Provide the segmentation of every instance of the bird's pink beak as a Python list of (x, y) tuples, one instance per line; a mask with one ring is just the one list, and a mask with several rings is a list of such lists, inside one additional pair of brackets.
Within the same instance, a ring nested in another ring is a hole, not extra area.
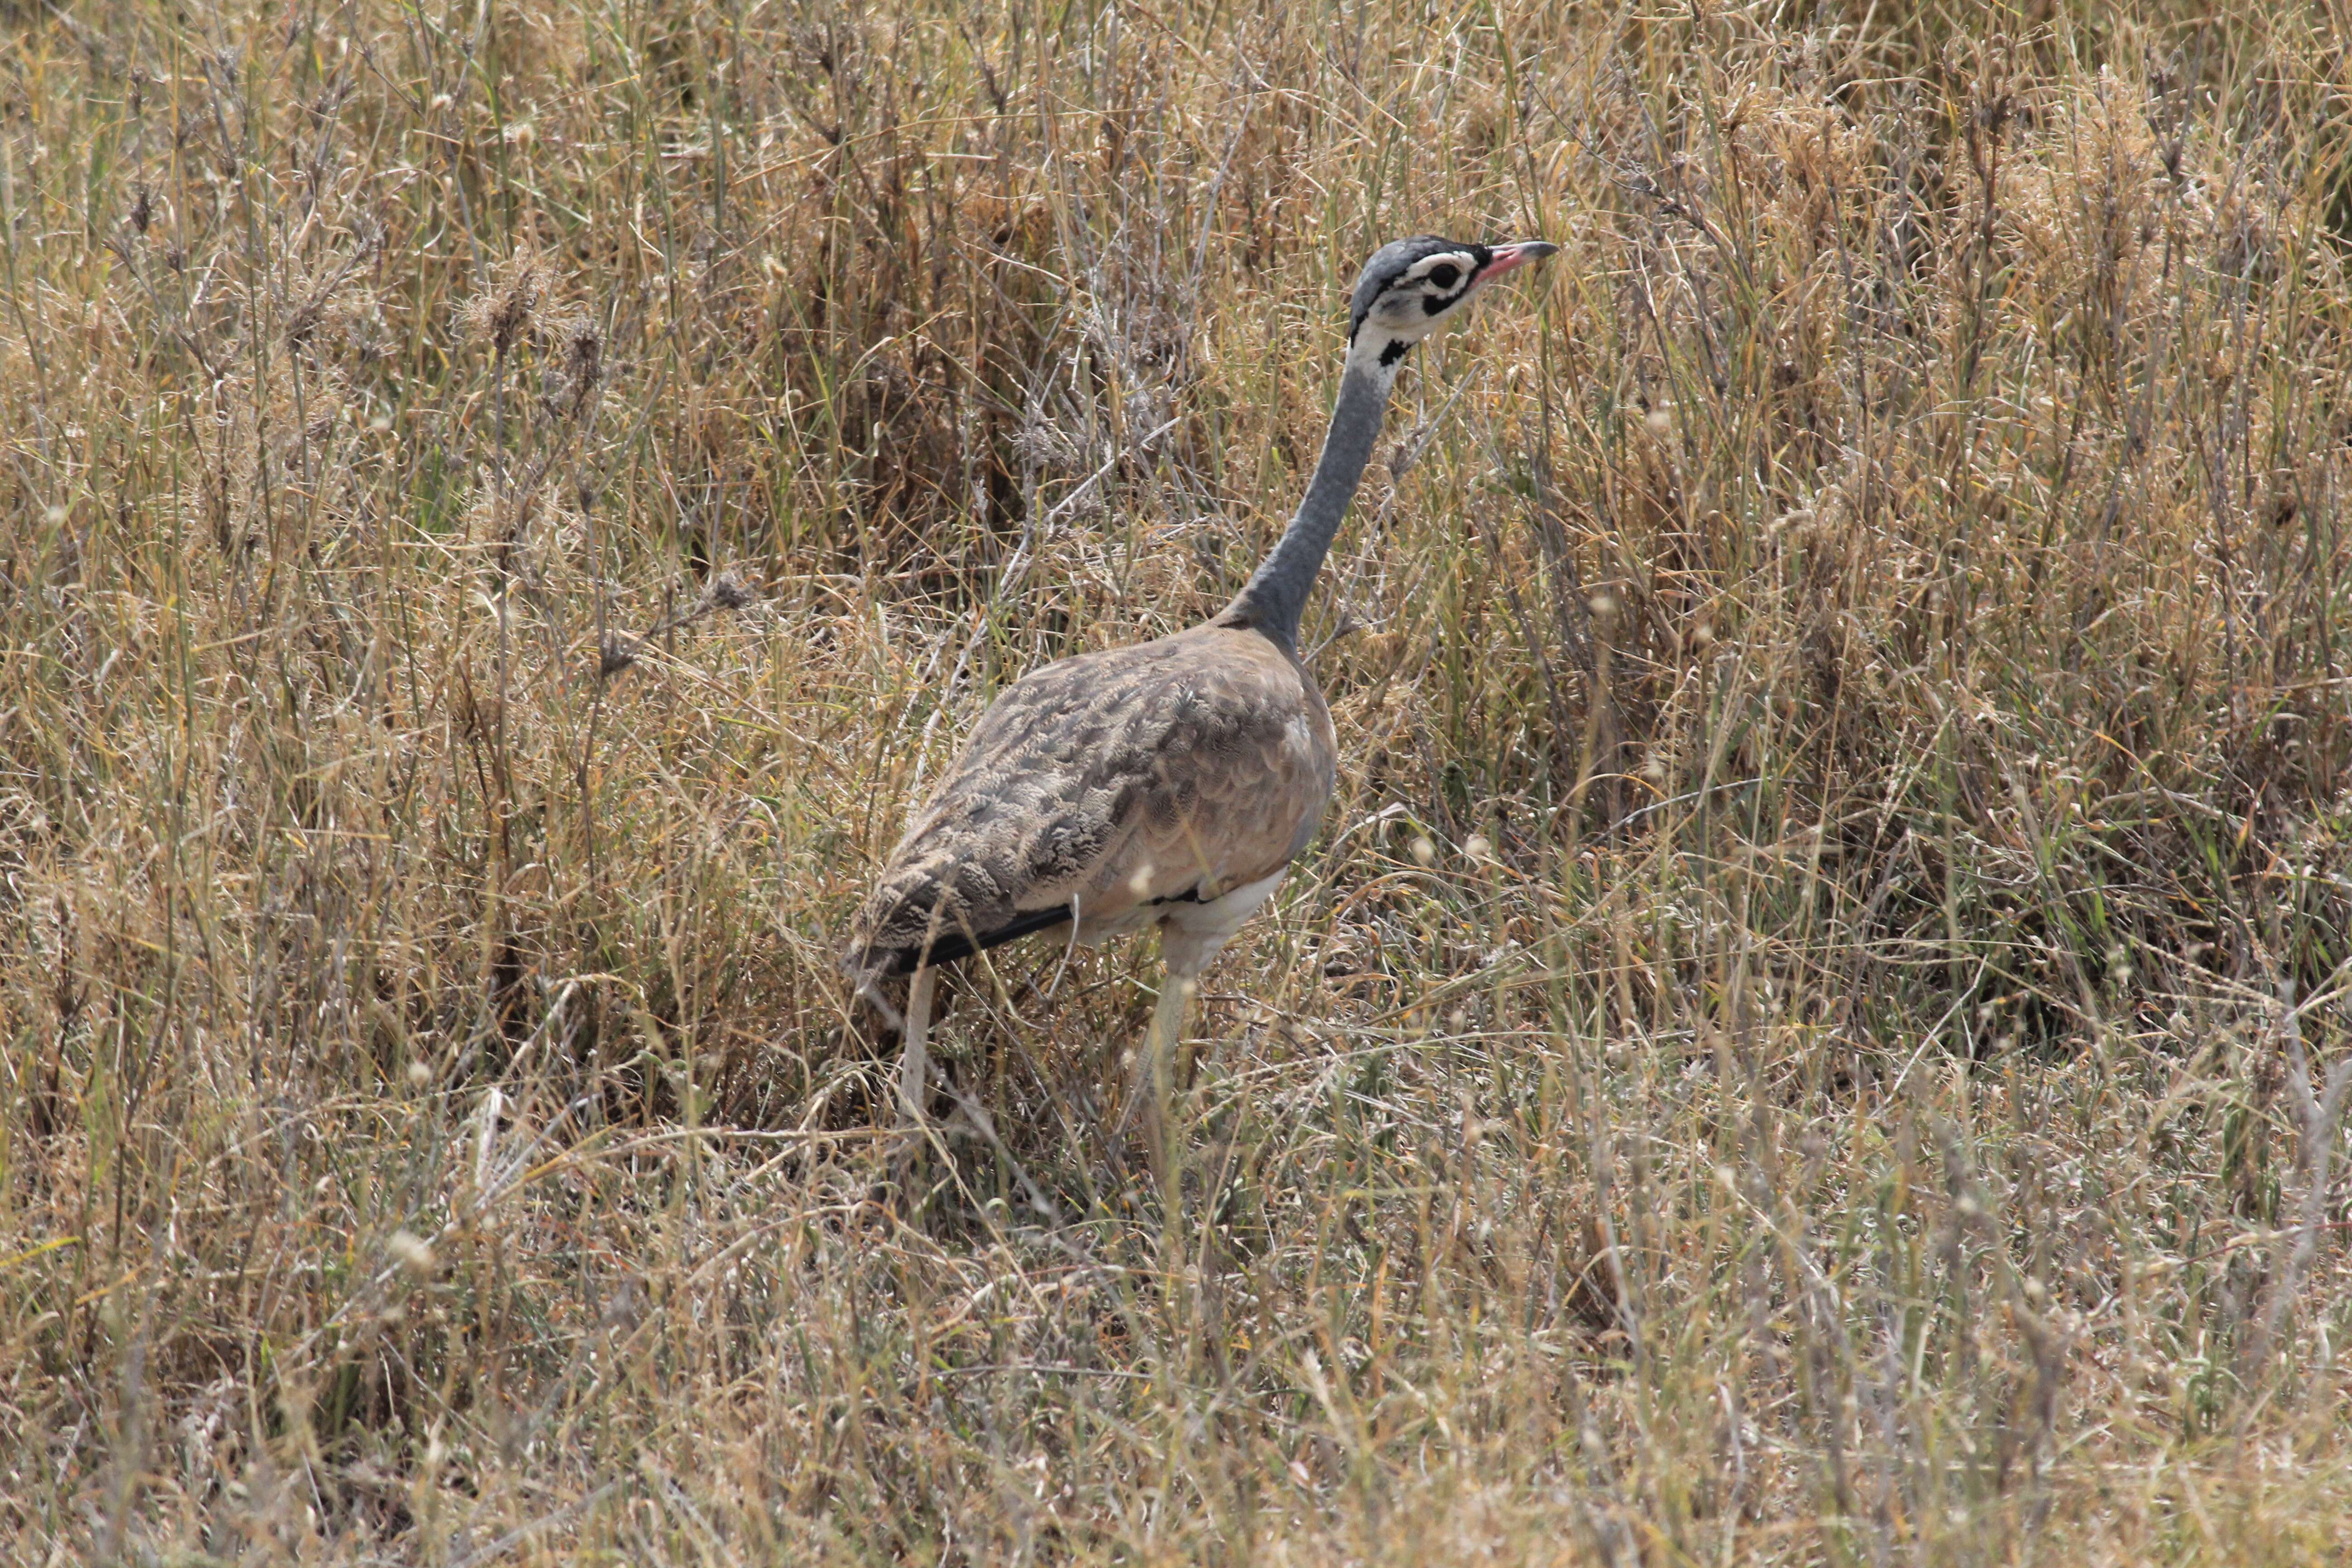
[(1525, 263), (1539, 260), (1556, 253), (1559, 247), (1551, 242), (1531, 240), (1494, 247), (1491, 251), (1489, 262), (1474, 276), (1473, 283), (1484, 283)]

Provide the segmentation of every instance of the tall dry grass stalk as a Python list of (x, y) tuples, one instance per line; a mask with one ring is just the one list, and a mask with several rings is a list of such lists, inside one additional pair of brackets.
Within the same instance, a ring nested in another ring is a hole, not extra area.
[[(1978, 35), (1910, 6), (903, 6), (90, 4), (9, 7), (0, 116), (0, 1526), (21, 1561), (858, 1561), (2308, 1563), (2352, 1552), (2343, 1102), (2352, 1074), (2352, 547), (2346, 539), (2352, 205), (2341, 38), (2315, 10), (2037, 5)], [(959, 983), (936, 1040), (962, 1102), (935, 1191), (877, 1187), (882, 1068), (832, 957), (876, 858), (989, 694), (1038, 660), (1181, 626), (1231, 594), (1298, 493), (1333, 381), (1340, 288), (1378, 239), (1424, 229), (1560, 241), (1546, 279), (1423, 358), (1307, 627), (1346, 760), (1322, 843), (1216, 974), (1187, 1116), (1200, 1175), (1172, 1267), (1151, 1193), (1110, 1152), (1118, 1057), (1140, 1025), (1134, 953), (1001, 950)]]

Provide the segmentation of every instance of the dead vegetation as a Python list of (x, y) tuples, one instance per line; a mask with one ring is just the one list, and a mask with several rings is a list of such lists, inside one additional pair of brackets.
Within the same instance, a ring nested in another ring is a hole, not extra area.
[[(1983, 37), (1906, 8), (1210, 8), (176, 6), (15, 8), (0, 82), (0, 1525), (23, 1560), (815, 1561), (2315, 1562), (2352, 1551), (2342, 1111), (2352, 1072), (2352, 551), (2343, 530), (2352, 336), (2342, 51), (2315, 13), (2042, 6)], [(987, 696), (1038, 660), (1185, 625), (1231, 595), (1297, 497), (1332, 383), (1341, 288), (1378, 239), (1425, 229), (1559, 240), (1538, 309), (1496, 310), (1422, 358), (1307, 628), (1342, 736), (1342, 788), (1318, 849), (1216, 972), (1191, 1109), (1201, 1163), (1182, 1266), (1166, 1268), (1154, 1199), (1108, 1152), (1137, 956), (1003, 949), (956, 986), (942, 1027), (963, 1163), (919, 1205), (877, 1187), (877, 1063), (834, 956), (876, 858)]]

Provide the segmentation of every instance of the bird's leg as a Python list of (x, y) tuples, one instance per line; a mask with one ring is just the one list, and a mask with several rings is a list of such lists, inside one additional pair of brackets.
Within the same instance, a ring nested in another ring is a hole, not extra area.
[(936, 970), (927, 965), (917, 968), (911, 977), (903, 1030), (898, 1087), (900, 1104), (900, 1125), (907, 1130), (920, 1130), (924, 1125), (928, 1097), (928, 1058), (926, 1043)]
[(1181, 1039), (1189, 1002), (1197, 987), (1193, 977), (1171, 968), (1164, 979), (1136, 1070), (1135, 1097), (1145, 1108), (1148, 1152), (1171, 1217), (1178, 1196), (1181, 1154), (1178, 1141), (1171, 1137), (1170, 1115), (1173, 1094), (1174, 1059)]
[[(1198, 1037), (1181, 1029), (1174, 1049), (1173, 1085), (1175, 1091), (1190, 1096), (1197, 1080), (1200, 1040)], [(1184, 1001), (1188, 1004), (1199, 995), (1198, 980), (1189, 980), (1183, 983)]]

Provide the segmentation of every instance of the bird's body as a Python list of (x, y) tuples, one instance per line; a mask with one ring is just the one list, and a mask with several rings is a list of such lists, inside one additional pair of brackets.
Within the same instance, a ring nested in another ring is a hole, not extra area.
[(894, 852), (858, 928), (863, 950), (887, 973), (910, 973), (928, 946), (929, 963), (946, 963), (1034, 930), (1076, 920), (1076, 940), (1090, 944), (1160, 919), (1212, 927), (1241, 900), (1253, 908), (1311, 836), (1334, 784), (1335, 740), (1323, 696), (1296, 655), (1250, 628), (1218, 620), (1150, 642), (1068, 658), (1032, 672), (1005, 691), (982, 717), (950, 773)]
[(1169, 1097), (1168, 1061), (1195, 977), (1273, 889), (1313, 836), (1335, 782), (1336, 742), (1325, 700), (1296, 649), (1302, 606), (1376, 441), (1391, 387), (1402, 355), (1497, 275), (1555, 248), (1539, 241), (1490, 248), (1425, 237), (1384, 247), (1367, 265), (1352, 294), (1349, 352), (1329, 431), (1307, 495), (1275, 549), (1231, 605), (1206, 623), (1151, 642), (1071, 657), (1032, 672), (1005, 690), (981, 718), (957, 760), (909, 826), (854, 921), (847, 964), (866, 988), (884, 974), (910, 973), (899, 1089), (906, 1121), (922, 1122), (930, 986), (935, 967), (1030, 932), (1073, 924), (1069, 936), (1085, 942), (1159, 923), (1168, 974), (1139, 1066), (1139, 1089), (1153, 1111), (1155, 1163), (1169, 1171), (1160, 1116)]

